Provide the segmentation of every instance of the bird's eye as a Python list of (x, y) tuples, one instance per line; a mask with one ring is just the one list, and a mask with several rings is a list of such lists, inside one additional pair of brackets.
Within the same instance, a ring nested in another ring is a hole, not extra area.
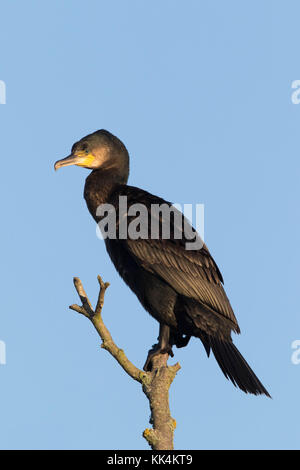
[(89, 154), (89, 150), (87, 149), (85, 149), (85, 153), (88, 154)]

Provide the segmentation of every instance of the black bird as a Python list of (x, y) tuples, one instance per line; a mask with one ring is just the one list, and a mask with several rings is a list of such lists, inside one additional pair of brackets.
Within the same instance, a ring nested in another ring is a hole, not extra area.
[[(191, 336), (200, 338), (208, 355), (212, 351), (225, 377), (246, 393), (270, 395), (232, 342), (231, 331), (241, 332), (229, 301), (223, 288), (223, 278), (206, 245), (193, 250), (186, 250), (187, 238), (183, 229), (183, 223), (178, 229), (178, 220), (174, 215), (169, 218), (170, 226), (170, 234), (168, 238), (163, 236), (163, 227), (166, 221), (162, 213), (153, 216), (151, 209), (154, 205), (166, 204), (169, 209), (172, 204), (139, 188), (126, 185), (129, 174), (129, 157), (127, 149), (119, 139), (106, 130), (99, 130), (81, 139), (72, 146), (71, 155), (55, 163), (55, 169), (70, 165), (77, 165), (93, 170), (87, 177), (84, 190), (84, 195), (89, 211), (97, 223), (107, 223), (102, 226), (102, 231), (108, 233), (105, 242), (110, 257), (117, 270), (126, 283), (137, 296), (142, 305), (160, 324), (158, 343), (148, 354), (144, 370), (151, 370), (151, 360), (155, 354), (166, 352), (173, 356), (172, 346), (182, 347), (187, 345)], [(130, 208), (136, 204), (143, 205), (146, 211), (144, 223), (149, 221), (146, 236), (132, 237), (129, 230), (121, 235), (121, 222), (127, 218), (127, 227), (133, 221), (137, 222), (137, 212), (130, 214)], [(150, 233), (151, 217), (158, 221), (159, 232), (155, 239)], [(120, 195), (127, 198), (127, 213), (120, 210)], [(109, 232), (108, 227), (110, 222), (115, 220), (115, 233)], [(100, 208), (110, 207), (115, 210), (116, 218), (112, 215), (114, 211), (108, 208), (106, 212)], [(175, 236), (176, 229), (180, 231), (181, 237)], [(188, 226), (196, 237), (195, 230)]]

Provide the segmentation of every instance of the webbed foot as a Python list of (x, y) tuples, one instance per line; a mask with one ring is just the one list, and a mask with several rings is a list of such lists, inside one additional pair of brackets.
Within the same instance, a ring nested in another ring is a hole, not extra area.
[(151, 371), (152, 369), (152, 359), (159, 354), (163, 354), (168, 353), (171, 357), (175, 356), (170, 345), (167, 346), (162, 348), (159, 344), (155, 344), (151, 350), (149, 350), (147, 358), (143, 368), (144, 371)]
[(149, 350), (148, 355), (145, 364), (143, 368), (146, 371), (151, 371), (152, 369), (152, 358), (159, 354), (163, 354), (168, 353), (172, 358), (174, 355), (169, 341), (170, 337), (170, 327), (164, 324), (160, 324), (160, 327), (158, 341), (159, 339), (158, 344), (154, 345), (150, 351)]

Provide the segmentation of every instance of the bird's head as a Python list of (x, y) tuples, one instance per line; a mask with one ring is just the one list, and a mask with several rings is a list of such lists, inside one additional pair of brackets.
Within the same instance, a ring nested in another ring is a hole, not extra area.
[(109, 132), (105, 130), (100, 130), (88, 135), (77, 142), (72, 147), (71, 154), (67, 157), (57, 161), (54, 166), (55, 170), (65, 166), (75, 165), (94, 170), (99, 169), (115, 169), (121, 171), (128, 177), (129, 167), (129, 156), (126, 148), (120, 140)]

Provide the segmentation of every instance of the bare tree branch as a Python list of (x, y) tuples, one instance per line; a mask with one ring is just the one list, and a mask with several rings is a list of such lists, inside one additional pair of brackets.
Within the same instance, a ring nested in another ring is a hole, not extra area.
[(169, 389), (180, 367), (179, 363), (169, 367), (167, 364), (168, 354), (159, 354), (153, 357), (152, 362), (152, 368), (151, 372), (146, 372), (138, 368), (128, 359), (123, 350), (116, 345), (111, 336), (102, 319), (102, 311), (106, 289), (109, 287), (109, 283), (104, 283), (101, 277), (97, 276), (100, 287), (97, 304), (94, 310), (87, 296), (80, 279), (76, 277), (74, 279), (74, 285), (82, 303), (81, 306), (73, 304), (69, 308), (85, 316), (92, 322), (102, 341), (101, 347), (107, 350), (117, 361), (128, 375), (133, 379), (139, 382), (142, 386), (143, 391), (148, 398), (151, 412), (150, 424), (154, 427), (145, 429), (143, 435), (153, 450), (169, 450), (173, 449), (173, 440), (176, 421), (171, 417), (169, 405)]

